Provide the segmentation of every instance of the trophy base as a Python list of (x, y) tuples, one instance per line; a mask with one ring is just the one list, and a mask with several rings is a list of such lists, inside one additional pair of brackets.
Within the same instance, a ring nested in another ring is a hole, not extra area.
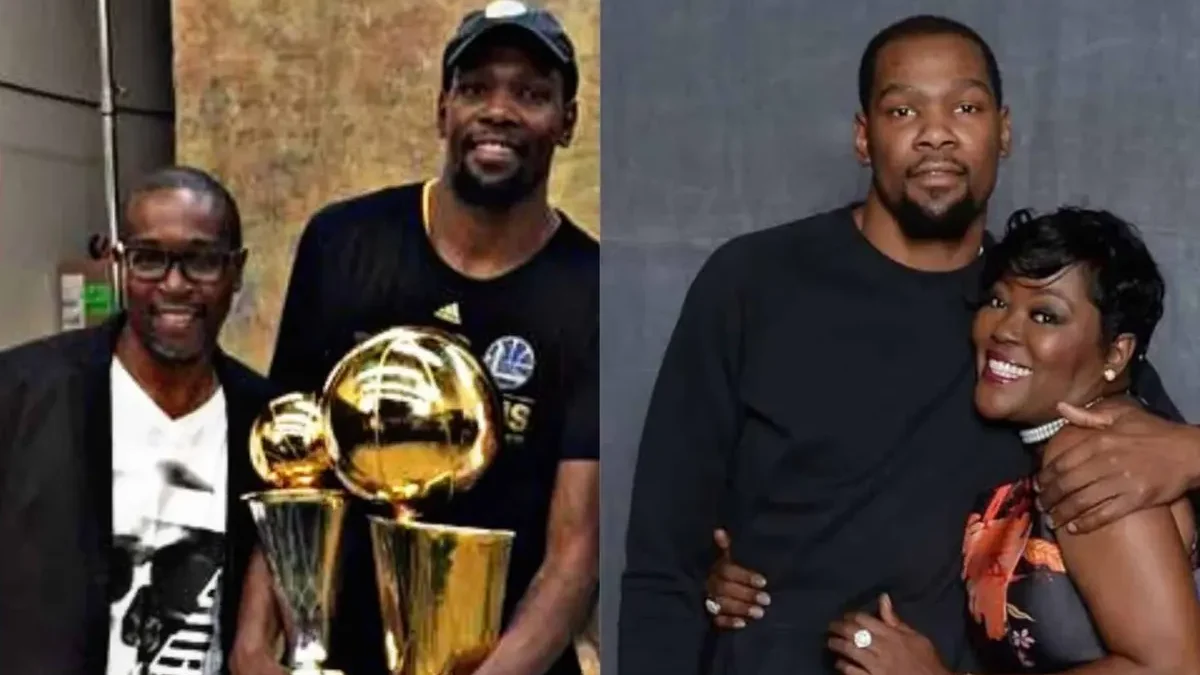
[(369, 517), (388, 669), (390, 675), (438, 675), (475, 670), (468, 665), (483, 661), (498, 637), (511, 549), (514, 533), (506, 530), (492, 530), (408, 521), (403, 523), (374, 516)]

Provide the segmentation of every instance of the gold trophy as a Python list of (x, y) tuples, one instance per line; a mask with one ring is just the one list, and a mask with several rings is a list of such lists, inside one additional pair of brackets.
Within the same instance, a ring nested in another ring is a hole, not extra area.
[(251, 511), (274, 583), (277, 601), (290, 644), (286, 663), (294, 675), (340, 675), (340, 671), (322, 668), (328, 654), (330, 620), (334, 613), (339, 575), (339, 548), (346, 505), (344, 492), (315, 487), (333, 464), (322, 425), (319, 402), (309, 394), (290, 394), (273, 400), (252, 426), (250, 442), (251, 461), (258, 475), (274, 488), (242, 496)]
[(485, 370), (457, 337), (434, 328), (397, 327), (374, 336), (348, 352), (329, 374), (321, 399), (323, 419), (336, 474), (354, 495), (392, 506), (392, 517), (369, 517), (388, 668), (393, 675), (445, 675), (461, 664), (482, 660), (498, 637), (508, 568), (514, 533), (420, 522), (416, 503), (435, 494), (449, 495), (470, 488), (491, 463), (500, 445), (496, 428), (498, 399)]

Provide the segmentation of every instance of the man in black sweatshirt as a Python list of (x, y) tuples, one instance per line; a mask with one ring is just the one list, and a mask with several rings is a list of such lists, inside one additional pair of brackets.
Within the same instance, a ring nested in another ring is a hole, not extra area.
[[(835, 672), (826, 646), (826, 626), (847, 610), (873, 610), (874, 599), (887, 590), (904, 620), (932, 640), (947, 667), (963, 673), (975, 665), (966, 641), (965, 598), (959, 579), (962, 530), (973, 499), (986, 488), (1030, 473), (1030, 460), (1012, 429), (985, 425), (973, 411), (974, 359), (968, 335), (986, 238), (985, 217), (999, 162), (1009, 151), (1010, 128), (997, 65), (988, 45), (968, 27), (940, 17), (912, 17), (883, 31), (867, 46), (860, 71), (860, 112), (856, 118), (855, 152), (874, 174), (865, 202), (736, 238), (716, 250), (693, 281), (663, 360), (648, 411), (636, 469), (620, 604), (619, 675), (719, 673), (798, 675)], [(1133, 441), (1092, 448), (1095, 458), (1045, 486), (1049, 495), (1065, 484), (1093, 481), (1097, 466), (1118, 466), (1128, 481), (1110, 480), (1114, 507), (1077, 522), (1086, 529), (1146, 505), (1168, 503), (1200, 484), (1200, 430), (1141, 414), (1108, 433)], [(770, 578), (771, 610), (749, 630), (710, 633), (703, 582), (715, 555), (710, 533), (719, 526), (732, 533), (737, 563)], [(1137, 389), (1157, 411), (1179, 418), (1150, 366)], [(1061, 504), (1075, 515), (1098, 502), (1076, 499)]]

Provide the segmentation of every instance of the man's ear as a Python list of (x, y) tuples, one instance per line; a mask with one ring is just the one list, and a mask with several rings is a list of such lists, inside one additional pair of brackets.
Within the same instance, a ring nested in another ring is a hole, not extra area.
[(243, 248), (235, 257), (232, 264), (234, 269), (233, 290), (235, 293), (240, 291), (243, 286), (245, 264), (248, 258), (248, 252)]
[(854, 151), (857, 159), (862, 166), (869, 166), (871, 162), (870, 157), (870, 151), (866, 116), (864, 112), (859, 112), (854, 116), (853, 129)]
[(569, 147), (573, 140), (575, 134), (578, 117), (578, 105), (577, 100), (571, 100), (566, 105), (564, 111), (564, 118), (563, 131), (559, 139), (558, 143), (561, 147), (565, 148)]
[(444, 140), (447, 136), (446, 124), (447, 110), (447, 92), (444, 88), (438, 95), (436, 107), (436, 122), (439, 139)]
[(1008, 106), (1003, 106), (1000, 111), (1001, 121), (1000, 143), (999, 152), (1001, 158), (1007, 158), (1011, 150), (1011, 122)]

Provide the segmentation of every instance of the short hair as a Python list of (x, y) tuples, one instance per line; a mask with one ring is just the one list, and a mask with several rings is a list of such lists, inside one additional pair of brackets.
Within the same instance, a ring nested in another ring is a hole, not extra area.
[(934, 15), (916, 15), (901, 20), (884, 28), (872, 38), (865, 49), (861, 58), (858, 75), (859, 99), (862, 111), (866, 113), (869, 109), (879, 53), (886, 45), (903, 38), (919, 36), (955, 35), (975, 43), (982, 52), (990, 85), (998, 105), (1003, 105), (1002, 80), (997, 61), (992, 50), (986, 41), (974, 30), (962, 23), (946, 17)]
[(141, 177), (131, 188), (121, 211), (120, 221), (123, 234), (128, 229), (127, 212), (128, 206), (139, 197), (155, 191), (179, 189), (191, 191), (209, 198), (213, 201), (216, 216), (220, 222), (222, 235), (235, 251), (243, 246), (242, 226), (240, 212), (236, 202), (231, 193), (219, 180), (209, 173), (195, 167), (183, 165), (173, 165), (158, 169)]
[(1090, 299), (1101, 315), (1102, 345), (1107, 347), (1120, 334), (1131, 333), (1137, 338), (1133, 365), (1143, 358), (1164, 310), (1165, 283), (1157, 264), (1134, 225), (1109, 212), (1067, 206), (1047, 214), (1036, 216), (1028, 209), (1018, 210), (1009, 217), (1004, 238), (987, 252), (982, 277), (983, 289), (988, 289), (1004, 275), (1043, 280), (1072, 265), (1082, 264), (1088, 277)]

